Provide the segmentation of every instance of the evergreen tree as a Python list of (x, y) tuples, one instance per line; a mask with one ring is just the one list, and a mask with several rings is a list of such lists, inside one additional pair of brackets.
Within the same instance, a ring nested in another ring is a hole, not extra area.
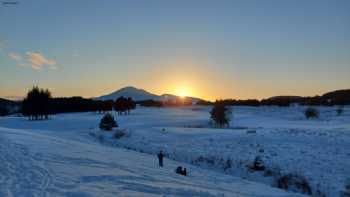
[(113, 116), (109, 113), (105, 114), (101, 120), (99, 125), (100, 129), (110, 131), (108, 130), (112, 130), (112, 128), (117, 127), (118, 127), (118, 125)]
[(48, 116), (51, 112), (50, 107), (50, 103), (51, 95), (50, 91), (46, 89), (46, 90), (38, 88), (37, 86), (34, 86), (27, 94), (26, 98), (23, 100), (22, 105), (22, 114), (29, 117), (29, 119), (33, 120), (37, 120), (48, 119)]
[(231, 113), (229, 108), (225, 106), (225, 104), (220, 101), (216, 101), (210, 113), (211, 114), (211, 118), (214, 122), (216, 126), (221, 127), (229, 126), (230, 117), (229, 117)]

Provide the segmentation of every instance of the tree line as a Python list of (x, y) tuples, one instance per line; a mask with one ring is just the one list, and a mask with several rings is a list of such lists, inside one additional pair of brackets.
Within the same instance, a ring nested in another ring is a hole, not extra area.
[(22, 105), (22, 114), (29, 117), (29, 119), (33, 120), (37, 120), (48, 119), (50, 112), (51, 114), (51, 109), (49, 105), (49, 102), (51, 98), (51, 94), (49, 90), (45, 89), (39, 89), (36, 85), (32, 90), (28, 92), (26, 98), (23, 100)]
[[(329, 98), (322, 96), (316, 96), (312, 97), (279, 97), (259, 100), (255, 99), (240, 100), (232, 99), (226, 99), (219, 101), (222, 103), (229, 106), (255, 106), (253, 107), (262, 106), (276, 106), (287, 107), (292, 105), (293, 104), (305, 105), (310, 106), (325, 106), (350, 105), (350, 97), (345, 97), (337, 98), (331, 97), (333, 98)], [(206, 101), (200, 101), (196, 103), (198, 104), (196, 105), (212, 105), (216, 104), (214, 102)]]
[(117, 99), (116, 100), (113, 105), (114, 110), (118, 112), (119, 115), (125, 114), (126, 115), (130, 114), (130, 111), (136, 108), (136, 104), (131, 97), (126, 98), (122, 96)]
[(149, 100), (137, 101), (136, 103), (140, 105), (140, 106), (147, 107), (174, 107), (189, 106), (193, 105), (192, 100), (192, 99), (188, 97), (183, 97), (185, 98), (176, 98), (162, 101), (154, 100)]
[(103, 101), (90, 99), (86, 99), (81, 97), (53, 98), (50, 91), (47, 89), (42, 89), (36, 86), (34, 86), (27, 94), (22, 102), (21, 109), (21, 113), (26, 116), (31, 120), (39, 120), (48, 119), (50, 115), (59, 113), (76, 112), (94, 112), (103, 113), (114, 110), (118, 112), (119, 115), (126, 115), (130, 114), (130, 111), (136, 108), (136, 103), (130, 98), (121, 97), (115, 100), (116, 101), (111, 100)]

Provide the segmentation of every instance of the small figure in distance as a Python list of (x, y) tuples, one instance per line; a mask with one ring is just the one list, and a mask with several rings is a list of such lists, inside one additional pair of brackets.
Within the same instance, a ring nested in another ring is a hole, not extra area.
[(182, 168), (182, 166), (178, 166), (175, 171), (176, 173), (184, 176), (187, 176), (187, 169), (186, 168)]
[(160, 151), (158, 155), (159, 165), (161, 167), (163, 167), (163, 159), (164, 155), (162, 151)]
[(178, 166), (175, 171), (177, 174), (182, 174), (182, 166)]
[(182, 172), (182, 175), (187, 176), (187, 169), (185, 167)]

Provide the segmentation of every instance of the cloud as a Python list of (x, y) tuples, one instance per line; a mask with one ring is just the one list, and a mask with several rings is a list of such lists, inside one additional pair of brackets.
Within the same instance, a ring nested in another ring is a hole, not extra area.
[(30, 67), (35, 70), (37, 70), (41, 69), (45, 66), (49, 68), (50, 69), (57, 69), (56, 65), (56, 61), (51, 59), (46, 58), (42, 53), (38, 52), (35, 52), (30, 51), (26, 52), (26, 57), (25, 55), (21, 55), (17, 53), (13, 52), (8, 53), (7, 56), (11, 59), (15, 61), (17, 66), (24, 67)]
[(31, 67), (36, 70), (40, 69), (44, 66), (49, 66), (49, 68), (54, 69), (56, 69), (55, 64), (56, 66), (56, 61), (51, 59), (46, 58), (44, 55), (38, 52), (27, 52), (27, 60)]
[(12, 52), (7, 55), (13, 60), (17, 61), (18, 62), (22, 60), (22, 58), (19, 54), (15, 53), (12, 53)]

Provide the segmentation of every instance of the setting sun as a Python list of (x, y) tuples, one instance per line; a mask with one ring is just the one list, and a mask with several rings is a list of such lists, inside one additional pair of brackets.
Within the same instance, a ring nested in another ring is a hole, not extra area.
[(182, 97), (183, 98), (187, 96), (189, 96), (189, 91), (185, 88), (180, 88), (176, 90), (175, 93), (176, 95)]

